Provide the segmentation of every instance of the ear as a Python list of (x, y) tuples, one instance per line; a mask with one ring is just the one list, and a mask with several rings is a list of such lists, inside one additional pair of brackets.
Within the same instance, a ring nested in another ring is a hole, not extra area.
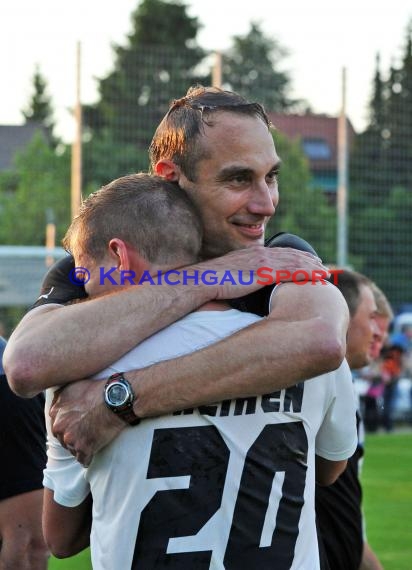
[(117, 271), (134, 271), (138, 278), (147, 269), (149, 265), (147, 262), (134, 247), (119, 238), (114, 238), (110, 240), (108, 248), (110, 257)]
[(176, 165), (173, 161), (164, 159), (157, 162), (155, 166), (155, 173), (159, 176), (164, 178), (169, 181), (178, 181), (181, 173), (180, 167)]

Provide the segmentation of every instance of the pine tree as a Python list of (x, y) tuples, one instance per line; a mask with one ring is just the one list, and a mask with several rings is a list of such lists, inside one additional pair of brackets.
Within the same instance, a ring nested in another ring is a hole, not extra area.
[(411, 238), (412, 216), (411, 212), (412, 188), (412, 174), (410, 166), (412, 162), (412, 21), (408, 28), (403, 55), (399, 63), (392, 62), (386, 82), (382, 80), (378, 65), (374, 80), (374, 86), (370, 106), (369, 124), (363, 133), (357, 137), (355, 149), (351, 164), (350, 207), (350, 251), (358, 261), (357, 269), (364, 272), (375, 281), (388, 294), (391, 301), (395, 304), (411, 300), (410, 288), (409, 265), (407, 257), (408, 249)]
[(274, 39), (264, 35), (258, 23), (252, 23), (249, 32), (244, 36), (233, 36), (233, 45), (223, 57), (223, 74), (224, 82), (233, 90), (249, 99), (258, 101), (264, 105), (266, 109), (273, 112), (286, 110), (298, 102), (290, 98), (290, 79), (287, 73), (279, 70), (279, 63), (287, 56), (287, 51)]
[(392, 66), (388, 85), (387, 121), (388, 143), (386, 151), (388, 164), (391, 174), (391, 181), (392, 187), (408, 188), (412, 192), (412, 174), (411, 170), (412, 150), (412, 30), (410, 25), (408, 29), (404, 53), (400, 67)]
[(38, 65), (36, 65), (32, 81), (33, 81), (33, 92), (26, 108), (21, 111), (27, 123), (30, 122), (36, 122), (42, 125), (45, 129), (48, 135), (49, 140), (54, 143), (56, 142), (53, 137), (53, 131), (55, 125), (53, 115), (53, 108), (51, 98), (48, 93), (47, 82), (42, 74)]
[(188, 16), (185, 5), (161, 0), (143, 0), (132, 15), (132, 30), (125, 47), (115, 46), (115, 69), (106, 77), (99, 81), (100, 101), (93, 107), (85, 110), (85, 122), (95, 131), (109, 130), (111, 139), (117, 142), (136, 145), (146, 148), (159, 121), (166, 111), (171, 100), (184, 94), (189, 86), (197, 80), (196, 67), (206, 55), (196, 43), (196, 37), (200, 27), (197, 18)]
[(369, 106), (369, 122), (365, 131), (356, 137), (354, 148), (350, 163), (351, 187), (351, 211), (355, 212), (360, 208), (373, 204), (378, 205), (384, 198), (387, 187), (386, 172), (386, 155), (385, 151), (389, 134), (387, 127), (386, 112), (387, 105), (386, 98), (387, 87), (382, 77), (380, 67), (380, 57), (377, 53), (376, 60), (376, 67), (373, 82), (372, 94)]

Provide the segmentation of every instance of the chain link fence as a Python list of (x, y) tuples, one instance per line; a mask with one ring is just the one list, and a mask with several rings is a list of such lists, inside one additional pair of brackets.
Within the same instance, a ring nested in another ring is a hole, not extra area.
[[(347, 129), (348, 152), (347, 193), (348, 206), (347, 264), (371, 277), (386, 293), (396, 311), (406, 308), (412, 301), (409, 264), (410, 259), (412, 209), (412, 89), (408, 92), (399, 78), (393, 79), (392, 86), (385, 85), (386, 95), (372, 110), (370, 121), (362, 132), (356, 132), (348, 116)], [(148, 168), (147, 150), (153, 133), (172, 99), (183, 96), (189, 86), (197, 83), (208, 84), (221, 78), (222, 88), (233, 88), (230, 75), (225, 72), (224, 57), (222, 67), (216, 70), (214, 53), (201, 54), (189, 60), (176, 50), (157, 46), (140, 52), (132, 58), (125, 57), (112, 73), (99, 81), (99, 103), (82, 105), (82, 151), (81, 172), (83, 197), (116, 177)], [(266, 82), (259, 84), (259, 76), (245, 83), (243, 96), (263, 102), (275, 128), (274, 139), (283, 162), (280, 180), (280, 204), (268, 232), (291, 231), (309, 240), (327, 263), (336, 264), (338, 227), (337, 210), (338, 164), (338, 118), (306, 111), (311, 102), (297, 102), (286, 110), (270, 108), (277, 85)], [(32, 159), (25, 172), (21, 162), (16, 175), (16, 162), (0, 172), (0, 215), (4, 227), (7, 202), (11, 202), (22, 178), (34, 173), (37, 161)], [(29, 224), (31, 215), (27, 205), (45, 192), (45, 186), (53, 193), (51, 174), (39, 161), (41, 171), (32, 179), (36, 181), (19, 205), (19, 223)], [(60, 213), (56, 223), (64, 227), (70, 219), (70, 169), (66, 168), (64, 186), (67, 193), (67, 211), (65, 219)], [(20, 245), (39, 245), (44, 243), (42, 227), (33, 239), (29, 237)], [(70, 151), (60, 144), (54, 151), (62, 160), (70, 161)], [(367, 103), (369, 94), (359, 93), (359, 98)], [(5, 263), (0, 258), (0, 273), (5, 270)], [(7, 233), (2, 235), (2, 243), (7, 244)], [(61, 230), (56, 240), (58, 246), (62, 235)]]

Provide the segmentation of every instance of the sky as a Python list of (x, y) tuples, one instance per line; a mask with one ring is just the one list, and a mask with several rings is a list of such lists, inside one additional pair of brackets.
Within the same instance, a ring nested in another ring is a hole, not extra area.
[[(223, 50), (229, 47), (233, 36), (247, 34), (251, 21), (259, 22), (265, 34), (277, 40), (290, 53), (282, 63), (281, 69), (287, 70), (292, 80), (293, 96), (308, 100), (314, 111), (334, 115), (340, 112), (342, 97), (342, 69), (346, 68), (346, 111), (356, 129), (361, 130), (365, 124), (367, 103), (370, 97), (376, 54), (380, 52), (382, 72), (386, 73), (392, 61), (398, 61), (402, 54), (408, 22), (412, 20), (412, 0), (393, 0), (389, 3), (372, 0), (346, 0), (342, 2), (327, 0), (286, 0), (281, 3), (273, 0), (185, 0), (189, 15), (198, 17), (203, 27), (198, 37), (201, 46), (209, 50)], [(75, 105), (76, 45), (80, 41), (82, 54), (81, 79), (81, 98), (84, 103), (92, 103), (97, 99), (96, 80), (113, 69), (113, 44), (125, 45), (127, 35), (131, 30), (130, 16), (138, 4), (138, 0), (72, 0), (63, 2), (58, 0), (3, 0), (0, 5), (0, 74), (2, 81), (0, 100), (0, 124), (23, 124), (21, 111), (27, 104), (32, 93), (32, 78), (36, 63), (46, 79), (54, 108), (58, 134), (68, 142), (73, 138), (74, 126), (70, 109)]]

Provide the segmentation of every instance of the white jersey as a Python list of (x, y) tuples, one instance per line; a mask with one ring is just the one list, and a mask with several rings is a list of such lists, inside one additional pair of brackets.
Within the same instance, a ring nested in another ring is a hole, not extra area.
[[(315, 453), (329, 460), (341, 460), (350, 457), (356, 448), (355, 406), (350, 371), (345, 362), (337, 371), (267, 395), (219, 403), (144, 421), (138, 427), (126, 427), (118, 438), (96, 455), (87, 471), (81, 468), (68, 452), (52, 443), (49, 450), (49, 462), (45, 475), (45, 486), (54, 490), (56, 501), (66, 506), (77, 506), (91, 491), (93, 496), (93, 522), (91, 539), (92, 561), (94, 570), (133, 569), (160, 569), (198, 570), (209, 569), (314, 570), (319, 568), (319, 561), (314, 509)], [(232, 310), (222, 311), (202, 311), (191, 314), (143, 342), (98, 376), (106, 377), (116, 371), (125, 371), (194, 351), (259, 320), (256, 316)]]

